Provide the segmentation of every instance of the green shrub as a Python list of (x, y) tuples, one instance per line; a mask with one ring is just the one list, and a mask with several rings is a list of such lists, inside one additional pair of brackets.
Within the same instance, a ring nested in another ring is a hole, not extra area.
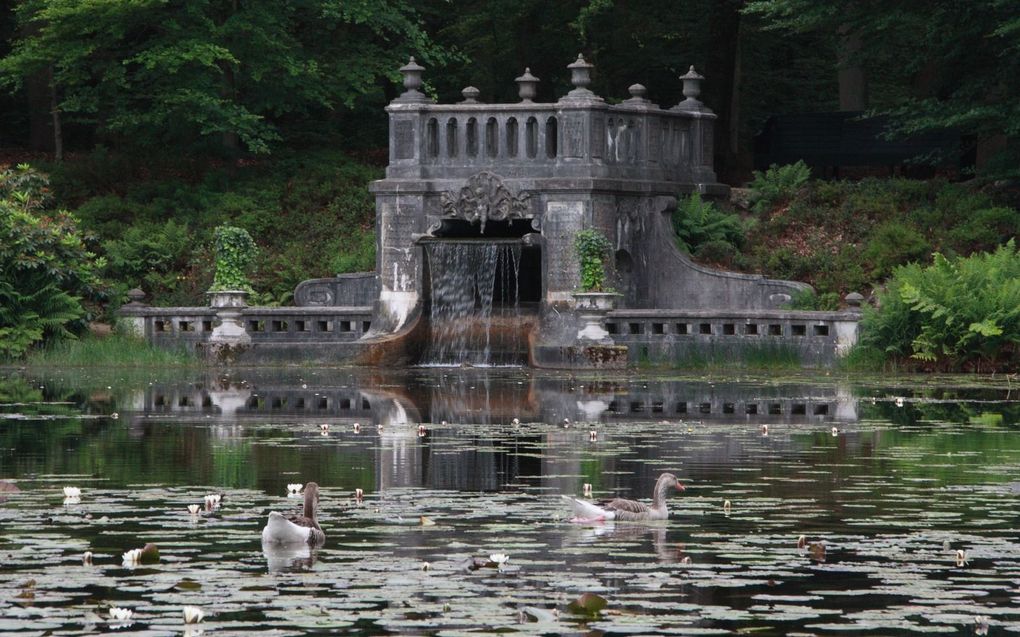
[(833, 292), (818, 294), (813, 289), (808, 289), (794, 294), (789, 305), (790, 309), (799, 310), (834, 311), (838, 310), (840, 306), (840, 298), (838, 294)]
[(704, 263), (708, 263), (723, 267), (732, 267), (739, 257), (739, 250), (731, 243), (724, 240), (711, 240), (700, 245), (693, 255), (697, 261)]
[(708, 243), (726, 242), (736, 249), (743, 243), (744, 232), (739, 217), (719, 210), (710, 202), (703, 201), (699, 193), (695, 192), (688, 197), (681, 199), (673, 213), (672, 220), (677, 242), (681, 249), (689, 253), (696, 253), (701, 246)]
[(1020, 256), (1013, 240), (991, 253), (977, 253), (967, 258), (947, 259), (936, 252), (932, 266), (924, 267), (914, 264), (897, 268), (887, 290), (879, 295), (880, 311), (866, 311), (862, 329), (862, 343), (896, 355), (907, 355), (935, 366), (959, 368), (968, 365), (992, 368), (1002, 366), (1016, 368), (1020, 351)]
[(753, 172), (753, 179), (750, 184), (752, 208), (756, 213), (763, 213), (777, 203), (790, 200), (810, 178), (810, 168), (801, 160), (793, 164), (781, 166), (773, 164), (765, 172), (757, 171)]
[(594, 229), (586, 229), (578, 232), (575, 236), (574, 246), (579, 260), (581, 279), (581, 289), (585, 292), (603, 292), (605, 283), (605, 263), (609, 256), (612, 246), (608, 239), (599, 231)]
[(82, 304), (82, 298), (97, 300), (103, 292), (97, 271), (105, 264), (88, 250), (78, 229), (76, 219), (67, 212), (43, 213), (38, 210), (48, 201), (46, 176), (26, 166), (20, 166), (13, 170), (0, 171), (0, 247), (0, 359), (18, 358), (38, 342), (69, 336), (84, 329), (89, 313)]
[(187, 268), (191, 260), (194, 248), (194, 236), (188, 225), (171, 219), (162, 224), (141, 222), (123, 232), (120, 239), (108, 241), (103, 244), (108, 259), (107, 277), (123, 282), (127, 287), (141, 287), (153, 300), (175, 297), (183, 283), (181, 272)]
[(894, 267), (902, 264), (927, 258), (931, 252), (931, 247), (919, 231), (898, 221), (888, 221), (880, 225), (875, 229), (862, 253), (863, 259), (871, 265), (870, 274), (873, 280), (883, 279), (889, 275)]

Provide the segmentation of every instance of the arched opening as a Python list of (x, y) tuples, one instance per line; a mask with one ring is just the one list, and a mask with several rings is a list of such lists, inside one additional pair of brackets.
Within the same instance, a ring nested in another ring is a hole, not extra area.
[(439, 138), (438, 123), (435, 118), (430, 118), (427, 123), (427, 156), (430, 158), (437, 158), (439, 155)]
[(633, 275), (634, 263), (630, 252), (624, 249), (620, 249), (615, 252), (614, 257), (614, 264), (616, 284), (617, 289), (624, 295), (624, 303), (628, 306), (633, 307), (636, 299), (636, 291), (633, 285)]
[(546, 154), (548, 158), (556, 158), (558, 149), (557, 144), (558, 140), (557, 121), (555, 117), (549, 117), (546, 122), (545, 138)]
[(458, 145), (457, 120), (453, 118), (449, 118), (446, 124), (446, 133), (447, 153), (448, 157), (453, 158), (458, 157)]
[(498, 146), (499, 142), (498, 125), (496, 118), (489, 118), (486, 123), (485, 134), (485, 141), (486, 155), (490, 158), (494, 158), (498, 156)]
[(534, 158), (537, 156), (538, 140), (538, 123), (535, 117), (529, 117), (526, 121), (526, 154), (528, 158)]
[(473, 158), (477, 156), (478, 152), (478, 129), (477, 120), (474, 118), (468, 118), (466, 130), (466, 153), (468, 157)]
[(518, 149), (518, 127), (516, 118), (510, 117), (507, 122), (505, 131), (506, 139), (506, 145), (505, 145), (508, 157), (514, 158), (517, 157)]

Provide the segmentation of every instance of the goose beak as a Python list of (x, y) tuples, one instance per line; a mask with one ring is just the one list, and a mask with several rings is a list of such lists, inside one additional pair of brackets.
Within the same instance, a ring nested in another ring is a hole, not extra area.
[(686, 488), (682, 483), (677, 482), (676, 487), (677, 491), (683, 492), (687, 489)]

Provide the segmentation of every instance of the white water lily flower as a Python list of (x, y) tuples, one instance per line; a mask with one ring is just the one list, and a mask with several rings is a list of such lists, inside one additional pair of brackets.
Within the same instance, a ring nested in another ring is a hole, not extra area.
[(142, 553), (142, 549), (132, 549), (122, 555), (122, 563), (126, 566), (134, 566), (140, 564)]
[(502, 553), (494, 553), (489, 556), (490, 561), (496, 563), (500, 568), (509, 561), (510, 557), (509, 555)]
[(86, 551), (83, 555), (82, 560), (84, 565), (93, 565), (93, 553), (90, 551)]
[(64, 486), (63, 489), (63, 493), (65, 497), (70, 498), (78, 498), (81, 496), (81, 492), (80, 488), (71, 486)]
[(320, 426), (320, 430), (324, 432), (328, 432), (330, 428), (330, 424), (328, 423), (321, 423)]
[(583, 486), (583, 495), (586, 496), (590, 497), (592, 494), (593, 487), (591, 483), (584, 483)]
[(303, 488), (303, 484), (298, 483), (287, 484), (288, 495), (296, 495), (300, 494)]
[(123, 621), (130, 620), (133, 614), (133, 611), (129, 609), (114, 607), (110, 607), (109, 611), (109, 615), (112, 620)]
[(198, 514), (201, 507), (199, 505), (195, 504), (191, 504), (189, 505), (188, 506), (188, 510), (191, 515), (196, 515)]
[(219, 494), (210, 494), (205, 496), (204, 501), (205, 505), (207, 509), (213, 509), (221, 504), (222, 496)]
[(831, 430), (831, 434), (833, 437), (837, 437), (839, 435), (839, 431), (837, 427), (833, 426)]
[(904, 403), (904, 399), (901, 397), (897, 397), (895, 400), (895, 405), (898, 407), (903, 407)]
[(198, 607), (192, 606), (184, 606), (182, 609), (185, 624), (193, 624), (201, 622), (204, 617), (204, 611)]

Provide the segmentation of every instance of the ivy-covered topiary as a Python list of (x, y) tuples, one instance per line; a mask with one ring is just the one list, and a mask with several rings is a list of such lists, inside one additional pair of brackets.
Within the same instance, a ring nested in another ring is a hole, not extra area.
[(211, 291), (240, 290), (253, 292), (245, 272), (253, 262), (258, 252), (258, 248), (247, 231), (242, 228), (230, 226), (218, 226), (215, 231), (216, 271)]
[(599, 231), (594, 229), (587, 229), (576, 233), (574, 245), (579, 259), (581, 272), (581, 288), (583, 292), (609, 292), (605, 287), (605, 263), (609, 256), (612, 246), (608, 239)]

